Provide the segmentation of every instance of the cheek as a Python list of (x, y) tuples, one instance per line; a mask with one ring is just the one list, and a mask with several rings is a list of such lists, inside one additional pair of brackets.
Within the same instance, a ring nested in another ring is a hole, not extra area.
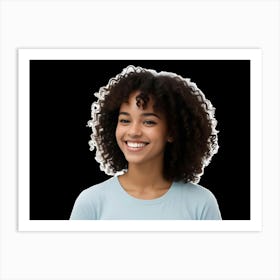
[(119, 127), (117, 125), (115, 132), (115, 136), (117, 140), (118, 140), (120, 133)]
[(123, 135), (123, 129), (119, 126), (117, 125), (115, 132), (115, 136), (118, 143), (118, 145)]
[(158, 130), (154, 131), (153, 132), (153, 138), (154, 138), (161, 142), (166, 142), (168, 138), (168, 133), (166, 128), (164, 127), (160, 127)]

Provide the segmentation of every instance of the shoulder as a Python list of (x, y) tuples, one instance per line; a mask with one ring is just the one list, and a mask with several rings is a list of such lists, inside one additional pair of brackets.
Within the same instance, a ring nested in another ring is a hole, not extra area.
[(176, 191), (180, 194), (186, 206), (195, 209), (195, 213), (196, 219), (210, 219), (217, 220), (221, 219), (221, 215), (216, 197), (214, 195), (210, 190), (198, 184), (180, 182), (176, 182), (175, 187)]
[(103, 203), (107, 199), (108, 195), (111, 191), (116, 183), (116, 179), (113, 177), (103, 182), (95, 185), (94, 185), (82, 191), (77, 198), (74, 204), (71, 215), (70, 219), (98, 219), (99, 215), (100, 215)]
[(113, 185), (116, 183), (116, 178), (114, 177), (112, 177), (108, 179), (107, 180), (102, 182), (89, 187), (85, 189), (80, 193), (82, 194), (88, 194), (97, 193), (101, 193), (108, 190)]
[(206, 200), (215, 198), (212, 192), (208, 189), (198, 184), (195, 184), (190, 182), (186, 183), (182, 182), (175, 182), (174, 184), (176, 189), (181, 192), (182, 195), (186, 196), (190, 196), (193, 198), (195, 198), (201, 200)]
[(108, 193), (116, 183), (116, 181), (115, 177), (112, 177), (105, 181), (92, 186), (83, 190), (79, 195), (77, 199), (82, 200), (94, 202), (93, 201), (99, 198), (100, 199)]

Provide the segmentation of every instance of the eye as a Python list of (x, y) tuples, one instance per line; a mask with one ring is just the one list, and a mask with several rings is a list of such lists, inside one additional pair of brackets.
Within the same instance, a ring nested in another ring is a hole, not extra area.
[(130, 121), (127, 119), (119, 119), (119, 123), (124, 124), (128, 124)]
[(146, 120), (145, 119), (144, 124), (148, 126), (152, 126), (156, 125), (156, 122), (151, 120)]

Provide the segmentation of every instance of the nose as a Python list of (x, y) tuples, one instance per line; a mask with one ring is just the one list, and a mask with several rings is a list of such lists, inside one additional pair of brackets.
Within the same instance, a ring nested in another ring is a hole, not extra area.
[(138, 137), (142, 135), (141, 125), (135, 122), (133, 124), (132, 122), (130, 126), (129, 127), (128, 132), (128, 136), (133, 138)]

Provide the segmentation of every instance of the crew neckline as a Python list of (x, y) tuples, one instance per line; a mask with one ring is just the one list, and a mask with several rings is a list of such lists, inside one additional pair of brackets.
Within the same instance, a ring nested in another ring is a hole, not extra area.
[(118, 189), (123, 196), (128, 200), (132, 202), (140, 204), (144, 204), (148, 205), (161, 203), (169, 198), (171, 193), (173, 192), (174, 186), (174, 182), (172, 182), (170, 187), (164, 194), (159, 197), (152, 199), (143, 199), (137, 198), (131, 195), (125, 190), (121, 184), (120, 179), (119, 181), (119, 176), (116, 176), (114, 177), (118, 187)]

